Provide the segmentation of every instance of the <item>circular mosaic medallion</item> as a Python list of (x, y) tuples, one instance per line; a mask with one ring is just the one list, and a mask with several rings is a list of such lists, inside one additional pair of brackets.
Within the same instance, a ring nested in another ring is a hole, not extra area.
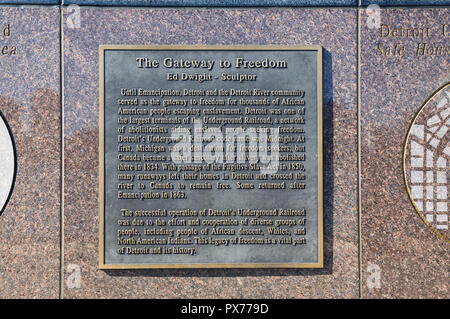
[(449, 243), (449, 215), (448, 198), (449, 186), (447, 169), (450, 163), (450, 142), (449, 138), (450, 118), (450, 83), (448, 83), (432, 94), (432, 95), (421, 107), (411, 123), (406, 139), (403, 157), (404, 178), (409, 197), (420, 216), (436, 235)]
[(0, 215), (2, 214), (11, 196), (15, 178), (16, 168), (16, 164), (15, 151), (14, 144), (11, 132), (4, 117), (0, 111)]

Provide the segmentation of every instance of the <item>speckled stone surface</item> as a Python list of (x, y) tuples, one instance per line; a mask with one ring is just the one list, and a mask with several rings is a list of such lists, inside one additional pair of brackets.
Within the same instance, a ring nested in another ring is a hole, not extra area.
[[(402, 9), (381, 9), (381, 20), (383, 24), (398, 27), (430, 27), (429, 38), (380, 38), (380, 28), (369, 29), (365, 12), (361, 15), (361, 117), (362, 133), (361, 137), (362, 149), (362, 222), (363, 298), (449, 298), (448, 277), (449, 245), (430, 230), (416, 212), (408, 196), (403, 178), (402, 163), (403, 147), (410, 123), (416, 113), (431, 94), (450, 80), (449, 65), (450, 59), (449, 55), (420, 57), (415, 56), (417, 43), (426, 43), (436, 45), (448, 45), (448, 41), (440, 33), (443, 24), (449, 24), (450, 9), (416, 9), (406, 8)], [(377, 46), (380, 43), (385, 46), (405, 45), (404, 57), (377, 55)], [(367, 270), (379, 270), (380, 278), (379, 285), (375, 284), (373, 272)]]
[(277, 6), (291, 6), (295, 7), (297, 6), (301, 7), (306, 6), (354, 6), (358, 5), (358, 0), (64, 0), (64, 4), (92, 5), (113, 6), (156, 6), (160, 7), (181, 6), (217, 6), (224, 7), (228, 6), (239, 7), (254, 7)]
[[(212, 9), (129, 9), (81, 8), (81, 23), (78, 29), (64, 28), (65, 116), (65, 265), (78, 264), (81, 270), (81, 288), (64, 290), (65, 298), (304, 298), (358, 298), (358, 252), (357, 189), (356, 26), (357, 12), (353, 9)], [(98, 95), (98, 48), (100, 44), (258, 44), (299, 45), (315, 44), (324, 46), (324, 198), (324, 234), (325, 268), (297, 270), (279, 269), (248, 269), (148, 270), (104, 271), (98, 269)], [(66, 271), (65, 280), (72, 272)]]
[[(15, 139), (18, 161), (17, 177), (13, 194), (0, 220), (0, 298), (58, 298), (59, 277), (60, 201), (60, 130), (59, 21), (59, 13), (57, 8), (26, 8), (0, 7), (1, 34), (0, 39), (1, 46), (17, 47), (17, 56), (0, 56), (0, 68), (2, 72), (2, 80), (0, 84), (0, 109), (10, 126)], [(10, 36), (5, 38), (3, 30), (10, 23)]]
[(0, 4), (60, 4), (60, 1), (58, 0), (0, 0)]
[(416, 6), (437, 5), (450, 5), (450, 1), (448, 0), (362, 0), (361, 3), (363, 5), (377, 4), (379, 5), (400, 6), (408, 5), (411, 6)]

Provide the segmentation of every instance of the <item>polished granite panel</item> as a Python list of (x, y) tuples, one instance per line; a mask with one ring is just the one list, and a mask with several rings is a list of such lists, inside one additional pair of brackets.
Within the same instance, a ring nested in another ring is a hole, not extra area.
[(361, 3), (363, 5), (369, 5), (373, 4), (391, 6), (419, 6), (440, 5), (450, 5), (450, 1), (448, 0), (362, 0)]
[[(65, 153), (65, 282), (72, 278), (76, 268), (81, 275), (79, 288), (65, 288), (64, 293), (66, 298), (246, 298), (357, 298), (358, 292), (357, 147), (357, 107), (356, 84), (357, 12), (353, 9), (177, 9), (143, 9), (85, 8), (81, 7), (79, 28), (64, 24), (64, 63), (65, 85), (64, 90), (65, 128), (64, 133)], [(324, 133), (324, 237), (325, 269), (247, 269), (112, 270), (106, 271), (98, 269), (98, 125), (99, 103), (98, 48), (99, 44), (197, 44), (322, 45), (324, 49), (324, 95), (323, 116)]]
[(0, 37), (1, 52), (6, 54), (0, 56), (0, 68), (2, 72), (2, 80), (0, 84), (0, 110), (9, 125), (13, 135), (17, 156), (17, 174), (13, 193), (0, 219), (0, 298), (58, 298), (59, 291), (60, 231), (60, 97), (59, 9), (54, 7), (35, 8), (0, 7), (1, 32)]
[[(450, 81), (449, 65), (450, 59), (447, 50), (449, 34), (443, 35), (443, 26), (450, 23), (450, 9), (445, 8), (399, 9), (381, 9), (381, 20), (384, 26), (376, 27), (363, 10), (361, 17), (361, 111), (362, 212), (362, 281), (364, 298), (449, 298), (448, 277), (449, 243), (434, 233), (421, 218), (409, 198), (403, 176), (403, 149), (409, 127), (415, 115), (427, 99), (437, 90)], [(406, 159), (410, 163), (424, 165), (423, 157), (418, 156), (421, 146), (414, 146), (415, 159), (412, 163), (409, 150)], [(426, 158), (428, 170), (433, 171), (433, 159)], [(419, 173), (414, 173), (414, 182), (422, 183), (424, 179), (419, 180)], [(426, 173), (421, 175), (431, 179), (434, 173)], [(425, 196), (432, 202), (433, 191)], [(415, 188), (413, 196), (419, 193)], [(449, 200), (444, 196), (444, 203)], [(448, 182), (442, 178), (444, 185)], [(398, 32), (392, 32), (396, 27)]]
[(19, 5), (24, 4), (24, 5), (29, 4), (37, 5), (42, 4), (42, 5), (55, 4), (60, 4), (60, 1), (58, 0), (0, 0), (0, 4), (15, 4)]
[(315, 6), (354, 6), (358, 5), (357, 0), (64, 0), (64, 4), (90, 5), (113, 6), (140, 6), (169, 7), (180, 6), (217, 7), (225, 7), (229, 6), (234, 7), (255, 7), (278, 6), (290, 6), (294, 7)]

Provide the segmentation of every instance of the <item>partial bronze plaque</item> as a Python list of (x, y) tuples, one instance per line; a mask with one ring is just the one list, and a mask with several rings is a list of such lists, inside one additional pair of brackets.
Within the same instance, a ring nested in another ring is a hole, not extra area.
[(322, 48), (318, 46), (105, 46), (99, 49), (100, 79), (100, 193), (100, 268), (165, 268), (298, 267), (323, 268), (322, 181)]

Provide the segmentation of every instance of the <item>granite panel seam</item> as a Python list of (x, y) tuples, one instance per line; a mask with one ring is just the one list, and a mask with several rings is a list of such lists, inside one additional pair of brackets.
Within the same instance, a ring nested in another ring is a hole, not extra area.
[(359, 298), (362, 299), (362, 244), (362, 225), (361, 184), (361, 102), (360, 79), (361, 72), (360, 61), (361, 55), (360, 53), (361, 49), (360, 45), (361, 33), (360, 19), (361, 15), (361, 9), (358, 9), (357, 20), (357, 88), (357, 154), (357, 196), (358, 224), (358, 250), (359, 284)]
[(36, 1), (26, 1), (10, 1), (4, 2), (0, 1), (0, 6), (9, 7), (56, 7), (54, 6), (65, 7), (75, 6), (84, 7), (111, 8), (125, 8), (129, 9), (134, 8), (170, 9), (195, 8), (206, 8), (210, 9), (219, 8), (233, 9), (256, 8), (297, 8), (308, 9), (317, 8), (321, 9), (346, 8), (366, 8), (371, 5), (376, 5), (385, 8), (445, 8), (450, 6), (450, 0), (440, 1), (429, 1), (419, 4), (406, 1), (403, 3), (396, 2), (384, 3), (381, 1), (364, 1), (358, 0), (353, 4), (310, 4), (281, 3), (284, 1), (273, 1), (276, 3), (269, 3), (270, 1), (260, 4), (244, 4), (224, 3), (204, 4), (195, 2), (183, 4), (184, 0), (175, 1), (171, 3), (165, 3), (161, 2), (140, 4), (137, 2), (129, 5), (125, 4), (113, 4), (109, 2), (103, 4), (91, 2), (77, 3), (74, 1), (65, 2), (61, 1), (44, 1), (40, 2)]
[(60, 213), (60, 274), (59, 295), (59, 299), (64, 299), (64, 228), (64, 210), (65, 204), (64, 197), (65, 185), (64, 180), (65, 172), (64, 167), (65, 163), (64, 150), (65, 145), (64, 140), (64, 121), (65, 117), (64, 108), (64, 50), (64, 28), (62, 6), (60, 6), (59, 10), (60, 34), (59, 38), (60, 42), (60, 71), (60, 106), (61, 110), (60, 137), (61, 148), (60, 159), (60, 169), (61, 173), (60, 180), (61, 186), (60, 184), (61, 189), (60, 193), (61, 195), (60, 202), (61, 200)]

